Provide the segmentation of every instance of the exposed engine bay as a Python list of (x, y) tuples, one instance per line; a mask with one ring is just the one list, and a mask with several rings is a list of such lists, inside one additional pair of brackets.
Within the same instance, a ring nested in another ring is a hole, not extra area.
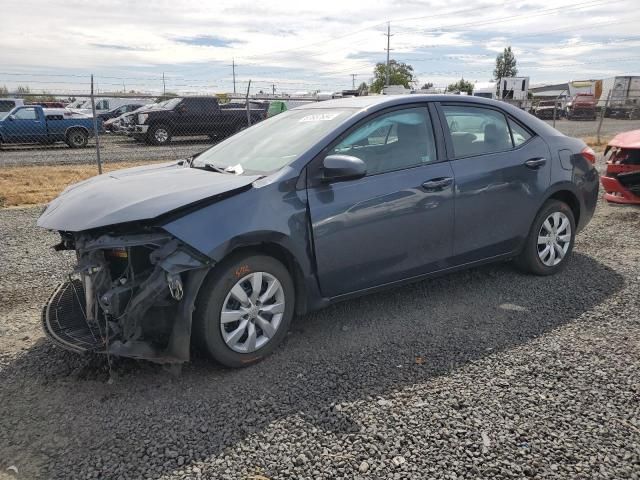
[(95, 352), (127, 357), (142, 358), (163, 363), (185, 362), (189, 360), (189, 345), (191, 333), (191, 318), (198, 289), (211, 266), (207, 259), (165, 232), (158, 230), (146, 233), (117, 235), (111, 232), (98, 235), (60, 232), (62, 239), (55, 250), (76, 250), (77, 264), (67, 280), (57, 288), (43, 309), (43, 324), (46, 334), (64, 348), (77, 352)]

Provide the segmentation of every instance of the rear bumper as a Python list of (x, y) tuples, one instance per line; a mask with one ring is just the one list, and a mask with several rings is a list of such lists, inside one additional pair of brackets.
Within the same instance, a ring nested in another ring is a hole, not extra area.
[(636, 195), (620, 183), (618, 179), (612, 177), (602, 176), (601, 178), (601, 182), (605, 191), (604, 198), (608, 202), (620, 204), (625, 204), (640, 205), (640, 196)]

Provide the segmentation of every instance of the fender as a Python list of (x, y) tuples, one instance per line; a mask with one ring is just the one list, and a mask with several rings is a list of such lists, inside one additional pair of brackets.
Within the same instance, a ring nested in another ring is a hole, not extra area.
[(213, 262), (218, 263), (233, 252), (245, 247), (262, 247), (274, 244), (285, 251), (300, 269), (298, 281), (302, 280), (310, 300), (310, 306), (321, 301), (315, 270), (306, 201), (306, 193), (294, 190), (297, 177), (291, 180), (290, 188), (284, 188), (277, 182), (259, 186), (254, 181), (254, 186), (242, 194), (229, 197), (179, 217), (167, 220), (161, 227), (183, 242), (206, 256)]
[(70, 130), (77, 129), (82, 130), (88, 135), (86, 136), (91, 136), (91, 132), (85, 127), (81, 125), (73, 125), (66, 128), (64, 134), (65, 138), (66, 138)]

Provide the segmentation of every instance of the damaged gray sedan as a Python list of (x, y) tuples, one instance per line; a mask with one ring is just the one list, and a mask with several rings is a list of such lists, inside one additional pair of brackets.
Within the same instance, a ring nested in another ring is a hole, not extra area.
[(316, 103), (290, 110), (247, 129), (186, 161), (116, 171), (69, 187), (43, 211), (37, 225), (61, 233), (57, 250), (75, 250), (77, 267), (55, 291), (43, 310), (44, 331), (59, 345), (77, 352), (96, 352), (168, 363), (188, 362), (193, 342), (225, 366), (238, 367), (252, 363), (272, 352), (285, 337), (292, 317), (354, 296), (488, 262), (513, 259), (522, 269), (543, 276), (562, 269), (570, 257), (576, 233), (591, 220), (599, 186), (593, 152), (580, 140), (569, 138), (524, 112), (509, 105), (476, 97), (414, 96), (368, 97)]

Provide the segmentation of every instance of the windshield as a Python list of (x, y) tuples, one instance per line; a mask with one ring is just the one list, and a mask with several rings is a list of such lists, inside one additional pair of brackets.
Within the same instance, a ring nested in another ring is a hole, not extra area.
[(159, 103), (153, 108), (157, 108), (172, 109), (179, 104), (182, 100), (182, 98), (173, 98)]
[(356, 110), (344, 109), (310, 109), (306, 110), (290, 110), (263, 121), (229, 138), (199, 155), (193, 162), (194, 167), (210, 166), (219, 169), (225, 169), (234, 173), (265, 174), (275, 171), (291, 163), (317, 142), (349, 117)]

